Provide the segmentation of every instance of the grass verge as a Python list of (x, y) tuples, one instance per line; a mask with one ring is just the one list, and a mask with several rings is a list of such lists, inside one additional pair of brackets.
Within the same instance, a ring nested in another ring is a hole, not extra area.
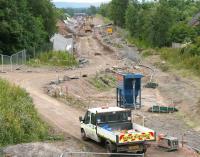
[(72, 54), (66, 52), (60, 51), (48, 51), (50, 52), (45, 52), (40, 54), (36, 59), (31, 59), (28, 63), (28, 65), (35, 67), (42, 66), (52, 66), (69, 67), (76, 66), (78, 64), (75, 58)]
[(190, 54), (181, 53), (183, 52), (179, 49), (167, 48), (161, 48), (159, 51), (160, 57), (164, 60), (168, 62), (172, 67), (173, 68), (177, 70), (185, 70), (186, 73), (188, 70), (194, 74), (195, 75), (200, 76), (200, 56), (194, 56)]
[(63, 140), (64, 138), (63, 134), (61, 134), (56, 131), (41, 120), (38, 115), (31, 98), (27, 92), (19, 87), (18, 86), (9, 84), (7, 81), (0, 79), (0, 147), (1, 147), (12, 144), (25, 143), (39, 141), (45, 141), (49, 140), (52, 141)]
[(115, 87), (116, 85), (116, 78), (112, 76), (114, 75), (107, 73), (97, 73), (95, 76), (89, 79), (89, 82), (95, 87), (99, 90), (101, 91), (105, 91)]
[(28, 142), (36, 141), (40, 140), (44, 140), (48, 138), (48, 127), (39, 117), (33, 104), (32, 100), (28, 94), (22, 89), (17, 86), (13, 85), (10, 85), (7, 81), (0, 79), (0, 146), (4, 146), (10, 144), (14, 144)]

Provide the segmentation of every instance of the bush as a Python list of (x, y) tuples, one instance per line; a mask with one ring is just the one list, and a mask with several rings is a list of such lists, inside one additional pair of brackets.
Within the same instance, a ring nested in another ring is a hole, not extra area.
[(15, 144), (24, 142), (28, 142), (45, 139), (48, 135), (48, 128), (38, 117), (38, 115), (35, 108), (34, 107), (32, 100), (28, 94), (22, 89), (17, 86), (14, 85), (10, 85), (7, 81), (0, 79), (0, 146), (2, 146), (10, 144)]
[(200, 57), (199, 55), (195, 55), (188, 53), (184, 53), (179, 49), (167, 48), (163, 48), (159, 50), (159, 55), (160, 53), (161, 58), (172, 64), (172, 66), (178, 69), (186, 69), (190, 70), (195, 73), (195, 74), (200, 75), (200, 64), (199, 59), (200, 61)]
[(78, 64), (77, 63), (77, 62), (74, 56), (71, 54), (67, 52), (57, 51), (48, 51), (50, 52), (41, 53), (36, 59), (32, 59), (29, 61), (29, 65), (35, 66), (39, 65), (43, 65), (58, 66), (65, 66), (70, 67)]

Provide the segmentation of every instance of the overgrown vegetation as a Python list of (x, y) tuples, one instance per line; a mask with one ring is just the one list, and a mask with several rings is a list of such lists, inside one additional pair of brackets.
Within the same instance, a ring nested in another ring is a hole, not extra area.
[(108, 90), (111, 88), (112, 88), (116, 86), (116, 80), (114, 76), (108, 73), (98, 73), (88, 81), (90, 82), (90, 83), (99, 90), (103, 91)]
[(38, 57), (35, 58), (37, 59), (31, 59), (28, 64), (32, 66), (40, 66), (44, 65), (51, 66), (60, 66), (71, 67), (77, 65), (77, 62), (74, 56), (71, 54), (67, 52), (57, 51), (48, 51), (50, 52), (40, 53)]
[(10, 144), (15, 144), (24, 142), (28, 142), (42, 140), (47, 139), (48, 135), (48, 128), (39, 118), (35, 108), (34, 107), (32, 100), (28, 94), (22, 89), (17, 86), (13, 85), (10, 85), (7, 81), (0, 79), (0, 146), (2, 146)]
[[(137, 46), (141, 50), (148, 49), (142, 52), (144, 56), (157, 54), (161, 56), (161, 58), (165, 60), (166, 64), (157, 63), (156, 67), (157, 66), (163, 70), (163, 71), (167, 71), (171, 66), (177, 69), (185, 69), (190, 70), (195, 73), (199, 75), (200, 73), (200, 61), (199, 63), (200, 55), (200, 14), (199, 16), (200, 8), (200, 1), (186, 0), (170, 0), (148, 1), (129, 0), (124, 2), (128, 4), (126, 5), (118, 6), (122, 3), (121, 0), (112, 0), (110, 3), (101, 5), (99, 11), (100, 14), (109, 18), (114, 21), (116, 25), (120, 26), (125, 27), (129, 34), (127, 38), (128, 43)], [(181, 49), (177, 49), (169, 48), (173, 42), (182, 44), (186, 45)], [(125, 12), (125, 17), (124, 14), (118, 15), (123, 11)]]
[(37, 47), (42, 44), (48, 42), (50, 37), (53, 35), (56, 30), (56, 21), (57, 15), (56, 10), (53, 4), (48, 0), (1, 0), (0, 3), (0, 53), (8, 55), (15, 53), (20, 50), (25, 49), (32, 47)]
[(166, 60), (167, 62), (171, 63), (172, 66), (177, 69), (185, 69), (190, 70), (195, 74), (200, 75), (200, 64), (199, 59), (200, 61), (200, 56), (196, 55), (192, 55), (189, 53), (185, 53), (180, 50), (180, 49), (167, 48), (163, 48), (159, 50), (159, 53), (162, 59)]
[(103, 4), (100, 6), (99, 13), (113, 20), (116, 25), (124, 27), (131, 33), (131, 37), (139, 40), (153, 47), (158, 47), (169, 46), (173, 42), (178, 42), (182, 43), (190, 41), (194, 41), (194, 40), (200, 33), (198, 25), (194, 24), (197, 19), (192, 19), (192, 17), (196, 15), (200, 10), (200, 1), (186, 0), (161, 0), (156, 2), (154, 1), (149, 1), (127, 0), (113, 0), (107, 4)]

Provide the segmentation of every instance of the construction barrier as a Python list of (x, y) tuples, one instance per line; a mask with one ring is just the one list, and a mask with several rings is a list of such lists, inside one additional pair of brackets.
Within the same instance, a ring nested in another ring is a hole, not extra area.
[(4, 72), (11, 71), (15, 68), (16, 69), (25, 64), (26, 64), (26, 50), (22, 50), (24, 51), (21, 51), (10, 56), (6, 55), (0, 54), (0, 60), (1, 68), (1, 72)]
[(0, 58), (1, 68), (1, 72), (4, 72), (8, 70), (5, 70), (9, 68), (10, 71), (11, 69), (10, 65), (11, 61), (11, 57), (7, 55), (0, 54)]

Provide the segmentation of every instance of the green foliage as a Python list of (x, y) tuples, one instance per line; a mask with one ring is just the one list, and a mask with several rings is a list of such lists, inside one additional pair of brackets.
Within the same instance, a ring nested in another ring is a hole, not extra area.
[(86, 13), (89, 15), (96, 15), (97, 11), (97, 8), (95, 6), (91, 5), (87, 10)]
[(116, 86), (116, 80), (111, 74), (105, 73), (99, 73), (94, 76), (96, 77), (91, 78), (89, 81), (93, 86), (102, 91), (103, 91), (107, 90)]
[(143, 39), (139, 40), (138, 38), (131, 37), (133, 36), (128, 35), (127, 39), (129, 44), (133, 45), (140, 49), (145, 49), (150, 47), (151, 45), (145, 40), (141, 40)]
[(152, 17), (151, 20), (151, 24), (149, 32), (150, 32), (149, 36), (149, 40), (153, 46), (161, 47), (164, 46), (168, 46), (170, 44), (169, 41), (169, 31), (173, 21), (172, 17), (172, 13), (170, 7), (168, 5), (166, 0), (162, 0), (158, 5), (155, 12)]
[(196, 55), (200, 56), (200, 36), (196, 38), (195, 38), (194, 42), (192, 44), (188, 45), (188, 47), (182, 49), (182, 53), (185, 54), (193, 56), (197, 56)]
[(10, 85), (7, 81), (3, 80), (0, 79), (0, 133), (0, 146), (11, 144), (15, 144), (25, 142), (29, 142), (38, 140), (42, 140), (46, 138), (48, 134), (48, 129), (46, 125), (38, 118), (38, 115), (35, 108), (34, 107), (32, 100), (29, 95), (24, 91), (26, 90), (21, 89), (17, 86), (13, 85)]
[[(194, 27), (189, 26), (188, 24), (191, 20), (193, 16), (199, 12), (200, 8), (199, 6), (200, 2), (191, 0), (161, 0), (156, 2), (150, 1), (145, 1), (129, 0), (129, 3), (125, 3), (128, 1), (112, 0), (109, 4), (105, 4), (100, 7), (99, 12), (104, 16), (110, 17), (115, 23), (120, 26), (124, 26), (123, 19), (125, 19), (125, 24), (126, 28), (130, 33), (132, 39), (136, 41), (135, 45), (139, 45), (144, 44), (153, 47), (157, 47), (170, 46), (172, 42), (183, 42), (195, 39), (200, 33), (200, 26)], [(125, 10), (125, 15), (121, 12)], [(126, 4), (129, 4), (126, 10)]]
[(102, 15), (104, 17), (110, 17), (110, 4), (111, 3), (107, 4), (102, 3), (100, 6), (98, 13)]
[(39, 66), (43, 65), (54, 66), (65, 66), (69, 67), (77, 65), (77, 62), (74, 56), (73, 55), (68, 53), (69, 52), (55, 51), (51, 51), (47, 52), (39, 54), (39, 56), (35, 59), (31, 59), (28, 64), (32, 66)]
[(112, 0), (110, 4), (110, 15), (111, 19), (115, 22), (113, 23), (119, 26), (123, 26), (121, 27), (125, 26), (125, 13), (128, 6), (128, 4), (129, 0)]
[(197, 34), (194, 28), (189, 26), (183, 22), (179, 22), (179, 23), (174, 24), (171, 29), (170, 32), (170, 38), (172, 42), (182, 43), (187, 42), (195, 40), (194, 39), (197, 35)]
[(3, 54), (9, 55), (17, 51), (25, 48), (34, 47), (38, 46), (44, 42), (48, 41), (49, 36), (50, 36), (55, 32), (56, 28), (55, 24), (56, 22), (56, 15), (54, 11), (55, 9), (52, 4), (49, 0), (1, 0), (0, 3), (0, 53), (5, 53)]
[(136, 5), (130, 4), (129, 5), (126, 11), (126, 27), (129, 31), (132, 36), (134, 36), (137, 32), (137, 21), (139, 21), (138, 16), (138, 7), (137, 9)]
[[(121, 2), (120, 0), (112, 0), (109, 4), (105, 4), (100, 6), (99, 13), (106, 17), (110, 17), (118, 26), (123, 26), (123, 18), (125, 18), (125, 24), (126, 28), (129, 32), (127, 39), (129, 44), (137, 46), (140, 49), (148, 49), (142, 52), (143, 56), (155, 55), (159, 54), (162, 58), (168, 62), (165, 64), (158, 64), (156, 65), (164, 71), (166, 71), (172, 66), (176, 68), (182, 69), (188, 69), (200, 75), (200, 61), (199, 63), (200, 55), (200, 25), (194, 26), (190, 25), (192, 19), (200, 10), (200, 1), (188, 0), (170, 0), (148, 1), (129, 0), (129, 3), (125, 3), (128, 1)], [(185, 43), (189, 45), (181, 50), (178, 49), (164, 48), (159, 49), (159, 47), (163, 47), (170, 46), (172, 42)], [(151, 47), (158, 48), (159, 52), (149, 49)], [(125, 10), (125, 15), (121, 12)], [(126, 4), (129, 4), (126, 10)], [(187, 43), (191, 41), (191, 45)]]
[(34, 17), (41, 17), (43, 21), (43, 23), (45, 30), (48, 34), (49, 36), (53, 35), (56, 30), (56, 10), (53, 4), (54, 3), (52, 3), (48, 0), (27, 0), (28, 4), (28, 6), (30, 9), (30, 10)]
[(179, 49), (167, 48), (163, 48), (159, 50), (159, 53), (162, 59), (163, 59), (170, 63), (174, 68), (179, 69), (186, 69), (190, 70), (194, 73), (198, 75), (200, 75), (200, 64), (199, 59), (200, 61), (200, 56), (198, 55), (192, 55), (189, 53), (184, 53)]

